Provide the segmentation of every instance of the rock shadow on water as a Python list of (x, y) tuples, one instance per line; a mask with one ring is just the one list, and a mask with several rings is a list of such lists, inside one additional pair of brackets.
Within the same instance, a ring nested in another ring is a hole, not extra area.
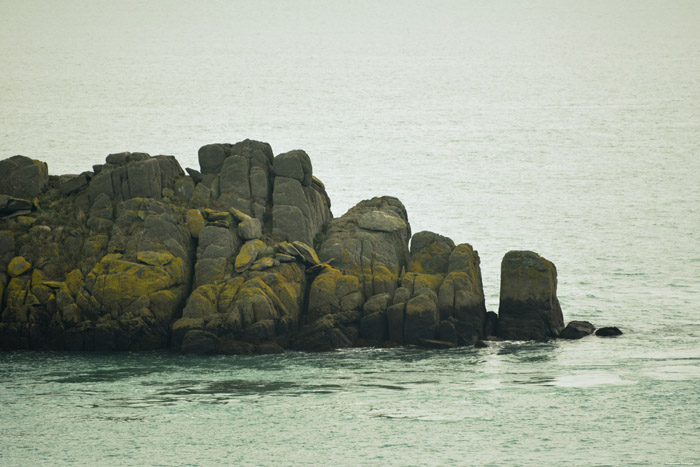
[(506, 342), (498, 349), (497, 354), (515, 362), (527, 363), (550, 362), (557, 356), (555, 351), (558, 347), (557, 342), (535, 342), (527, 341), (525, 342)]
[(326, 394), (338, 392), (344, 389), (342, 385), (321, 383), (317, 384), (301, 383), (290, 381), (268, 381), (232, 379), (210, 382), (186, 381), (169, 385), (169, 387), (157, 393), (163, 396), (170, 396), (195, 402), (211, 400), (212, 396), (215, 402), (227, 402), (237, 398), (247, 398), (253, 396), (300, 396), (306, 394)]
[(112, 383), (131, 378), (144, 376), (153, 373), (153, 370), (145, 368), (117, 368), (113, 369), (102, 369), (76, 374), (71, 374), (67, 372), (54, 373), (55, 379), (48, 380), (53, 383), (70, 384), (101, 383)]

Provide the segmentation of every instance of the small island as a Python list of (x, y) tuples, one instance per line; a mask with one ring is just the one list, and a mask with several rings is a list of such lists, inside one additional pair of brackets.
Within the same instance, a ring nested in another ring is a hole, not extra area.
[[(502, 260), (499, 314), (486, 311), (478, 253), (468, 244), (455, 244), (451, 239), (426, 230), (412, 235), (406, 209), (398, 198), (384, 196), (362, 201), (338, 218), (334, 218), (324, 184), (314, 176), (310, 157), (301, 149), (274, 156), (270, 144), (249, 140), (233, 144), (209, 144), (199, 149), (200, 170), (183, 169), (173, 156), (153, 156), (143, 153), (111, 153), (103, 164), (77, 175), (49, 176), (47, 163), (16, 155), (0, 163), (0, 349), (115, 350), (171, 349), (187, 353), (218, 354), (280, 353), (286, 349), (322, 351), (349, 347), (410, 345), (432, 348), (481, 345), (488, 339), (526, 340), (577, 339), (593, 333), (595, 326), (578, 320), (565, 325), (557, 296), (557, 271), (553, 263), (530, 251), (508, 251)], [(598, 335), (619, 335), (617, 328), (602, 328)]]

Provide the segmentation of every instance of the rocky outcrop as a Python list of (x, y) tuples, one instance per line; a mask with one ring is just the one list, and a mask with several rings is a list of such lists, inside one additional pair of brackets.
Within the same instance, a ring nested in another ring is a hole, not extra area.
[(307, 310), (296, 344), (298, 348), (324, 349), (353, 346), (357, 341), (363, 319), (365, 324), (363, 328), (372, 335), (362, 336), (370, 342), (377, 344), (385, 341), (385, 335), (368, 325), (374, 319), (376, 326), (385, 326), (384, 311), (370, 306), (363, 317), (363, 302), (372, 303), (372, 297), (385, 294), (391, 297), (397, 288), (408, 261), (408, 241), (410, 237), (410, 227), (404, 206), (396, 198), (382, 197), (360, 202), (341, 217), (331, 221), (319, 252), (320, 261), (330, 264), (310, 283)]
[(263, 220), (271, 202), (272, 190), (274, 174), (272, 169), (273, 155), (271, 148), (268, 144), (250, 140), (246, 140), (235, 144), (212, 144), (204, 146), (199, 150), (199, 157), (202, 179), (198, 186), (197, 204), (202, 205), (214, 200), (223, 208), (233, 208), (258, 219)]
[(31, 200), (47, 189), (48, 181), (48, 167), (46, 163), (23, 156), (18, 155), (4, 160), (0, 160), (0, 195), (6, 195), (17, 198)]
[(484, 294), (478, 253), (468, 244), (455, 245), (451, 239), (431, 232), (424, 231), (414, 235), (411, 241), (410, 258), (407, 271), (402, 278), (402, 288), (395, 294), (391, 312), (390, 328), (393, 336), (399, 336), (399, 327), (403, 325), (403, 336), (396, 342), (408, 344), (419, 344), (425, 339), (436, 339), (449, 342), (455, 345), (471, 345), (478, 339), (484, 337), (484, 329), (486, 314)]
[(557, 270), (553, 263), (530, 251), (510, 251), (504, 256), (501, 266), (501, 283), (498, 328), (497, 333), (499, 337), (512, 340), (544, 340), (557, 337), (564, 327), (562, 311), (557, 296)]
[(283, 240), (298, 241), (311, 245), (317, 235), (325, 231), (326, 225), (331, 218), (330, 203), (322, 183), (312, 175), (312, 167), (309, 157), (304, 151), (296, 150), (275, 156), (273, 165), (275, 174), (273, 195), (272, 226), (273, 235)]
[[(333, 220), (323, 182), (314, 177), (310, 157), (300, 149), (274, 156), (269, 144), (247, 140), (234, 144), (210, 144), (199, 150), (200, 170), (182, 169), (174, 157), (125, 152), (107, 155), (105, 162), (77, 175), (48, 176), (46, 164), (19, 155), (0, 162), (0, 349), (128, 350), (170, 348), (183, 352), (236, 354), (280, 352), (284, 349), (325, 350), (356, 346), (412, 345), (436, 349), (478, 344), (493, 334), (509, 339), (541, 339), (557, 336), (563, 327), (556, 291), (556, 268), (532, 252), (511, 252), (504, 258), (500, 316), (486, 312), (478, 253), (468, 244), (456, 244), (450, 239), (429, 231), (412, 236), (405, 207), (398, 199), (386, 196), (362, 201), (342, 216)], [(586, 331), (575, 321), (562, 336)]]

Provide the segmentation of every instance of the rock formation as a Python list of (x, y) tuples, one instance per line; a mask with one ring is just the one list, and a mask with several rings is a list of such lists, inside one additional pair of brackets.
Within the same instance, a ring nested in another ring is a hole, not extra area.
[(549, 338), (558, 337), (564, 326), (562, 311), (556, 294), (557, 284), (557, 273), (555, 265), (532, 251), (510, 251), (504, 256), (501, 266), (501, 281), (499, 315), (497, 331), (499, 337), (511, 340), (544, 340)]
[(415, 345), (436, 348), (472, 345), (494, 334), (507, 339), (543, 339), (557, 336), (563, 327), (556, 291), (556, 270), (551, 263), (531, 252), (512, 252), (504, 257), (500, 317), (486, 311), (478, 253), (468, 244), (455, 245), (451, 239), (431, 232), (412, 234), (405, 207), (398, 199), (385, 196), (362, 201), (341, 217), (333, 219), (324, 184), (314, 176), (310, 157), (300, 149), (274, 156), (269, 144), (247, 140), (234, 144), (209, 144), (199, 150), (200, 170), (182, 169), (174, 157), (127, 152), (108, 155), (104, 164), (77, 175), (48, 176), (47, 164), (18, 155), (0, 162), (0, 349), (27, 349), (130, 350), (168, 348), (195, 353), (270, 353), (285, 349), (324, 350), (355, 346)]

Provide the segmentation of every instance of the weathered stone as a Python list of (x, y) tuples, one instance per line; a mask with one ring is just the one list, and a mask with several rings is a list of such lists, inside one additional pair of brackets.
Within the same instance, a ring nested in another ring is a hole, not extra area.
[(166, 251), (157, 252), (155, 251), (142, 251), (137, 253), (137, 258), (139, 262), (153, 266), (164, 266), (166, 265), (175, 259), (173, 255)]
[(212, 258), (206, 258), (200, 259), (196, 262), (195, 267), (194, 282), (195, 286), (199, 286), (224, 280), (230, 268), (230, 265), (225, 257), (216, 257)]
[(47, 189), (48, 181), (48, 167), (46, 163), (23, 156), (18, 155), (0, 161), (0, 195), (7, 195), (11, 197), (26, 199), (32, 199)]
[(398, 303), (388, 307), (386, 312), (387, 320), (387, 328), (388, 340), (397, 344), (403, 344), (403, 336), (405, 312), (405, 303)]
[(186, 212), (186, 221), (187, 227), (192, 237), (198, 237), (203, 228), (206, 226), (206, 222), (199, 209), (191, 209)]
[(32, 265), (22, 256), (19, 256), (12, 259), (8, 265), (7, 270), (10, 277), (17, 277), (25, 273), (31, 269)]
[(296, 179), (305, 186), (310, 186), (312, 179), (312, 165), (309, 156), (302, 150), (296, 150), (275, 156), (273, 164), (275, 175), (279, 177), (284, 177)]
[(277, 249), (282, 253), (287, 255), (298, 259), (303, 262), (303, 256), (299, 251), (291, 242), (284, 241), (277, 244)]
[(385, 212), (378, 210), (366, 212), (358, 216), (357, 222), (359, 227), (367, 230), (381, 232), (392, 232), (406, 228), (406, 222), (391, 212)]
[(623, 334), (621, 330), (619, 328), (615, 327), (604, 327), (600, 328), (595, 331), (595, 335), (601, 337), (616, 337)]
[(80, 174), (72, 176), (61, 176), (58, 187), (59, 191), (62, 196), (67, 196), (80, 190), (88, 186), (90, 172), (84, 172)]
[(420, 339), (435, 339), (438, 328), (439, 320), (437, 302), (437, 298), (426, 293), (417, 296), (409, 300), (406, 305), (404, 323), (404, 334), (403, 339), (406, 344), (413, 345), (419, 344)]
[(33, 205), (31, 201), (0, 194), (0, 217), (9, 216), (16, 213), (22, 215), (30, 213), (33, 207)]
[[(27, 228), (31, 227), (36, 221), (37, 219), (33, 217), (25, 216), (19, 216), (16, 218), (20, 227)], [(49, 230), (50, 232), (50, 227)]]
[(199, 233), (199, 243), (197, 251), (197, 259), (222, 258), (231, 258), (237, 248), (237, 239), (227, 228), (212, 226), (205, 226)]
[[(326, 238), (319, 251), (319, 257), (322, 262), (330, 262), (346, 274), (354, 275), (360, 280), (364, 297), (368, 298), (376, 294), (385, 293), (393, 294), (398, 284), (401, 272), (406, 267), (408, 260), (408, 239), (411, 235), (404, 206), (395, 198), (383, 197), (363, 201), (351, 209), (340, 218), (332, 220), (329, 224)], [(364, 229), (358, 225), (358, 218), (366, 213), (384, 210), (390, 217), (397, 217), (405, 223), (404, 227), (390, 232)]]
[(479, 337), (483, 337), (484, 326), (486, 315), (485, 300), (480, 268), (480, 260), (477, 252), (468, 244), (460, 244), (453, 249), (448, 258), (448, 272), (438, 291), (439, 310), (441, 319), (448, 319), (452, 318), (476, 330)]
[(434, 274), (447, 274), (449, 269), (449, 264), (450, 256), (455, 246), (454, 242), (449, 238), (427, 231), (422, 231), (414, 235), (411, 239), (410, 257), (407, 270), (412, 272)]
[[(163, 188), (172, 188), (176, 178), (185, 174), (173, 156), (160, 156), (152, 157), (144, 153), (121, 153), (117, 155), (109, 155), (120, 164), (107, 163), (100, 172), (91, 179), (87, 191), (91, 204), (95, 201), (100, 194), (106, 195), (110, 200), (121, 201), (137, 198), (161, 199)], [(123, 163), (125, 158), (127, 164)]]
[(210, 144), (204, 146), (199, 149), (198, 156), (202, 174), (211, 174), (220, 172), (222, 166), (226, 157), (226, 153), (222, 144)]
[(295, 248), (300, 254), (302, 259), (307, 265), (312, 266), (320, 263), (319, 257), (314, 249), (308, 245), (302, 242), (298, 241), (294, 241), (292, 244)]
[(381, 312), (385, 311), (391, 303), (392, 298), (390, 294), (380, 294), (372, 297), (364, 303), (363, 310), (363, 314), (366, 316), (374, 313)]
[(242, 239), (247, 240), (259, 239), (262, 235), (262, 224), (260, 220), (256, 218), (249, 217), (239, 223), (237, 227), (238, 234)]
[(219, 344), (219, 339), (214, 334), (200, 330), (189, 330), (184, 336), (180, 350), (184, 353), (195, 354), (206, 354), (215, 353)]
[(555, 265), (531, 251), (511, 251), (504, 256), (501, 266), (501, 284), (498, 329), (498, 336), (509, 340), (544, 340), (548, 338), (557, 337), (564, 327), (562, 312), (556, 295), (557, 273)]
[(178, 200), (186, 202), (190, 200), (194, 194), (195, 188), (195, 184), (192, 178), (186, 177), (179, 177), (174, 181), (172, 190), (174, 195)]
[(274, 180), (274, 187), (272, 197), (273, 206), (272, 217), (272, 232), (275, 237), (291, 241), (298, 240), (311, 245), (316, 235), (324, 231), (328, 222), (332, 217), (330, 210), (330, 201), (326, 193), (323, 184), (312, 176), (312, 168), (307, 155), (301, 151), (292, 151), (291, 153), (281, 154), (275, 158), (275, 171), (277, 175)]
[(560, 337), (566, 339), (580, 339), (588, 335), (592, 334), (595, 330), (595, 326), (589, 322), (585, 321), (570, 321), (567, 325), (560, 333)]
[(367, 341), (371, 345), (379, 345), (385, 340), (387, 325), (386, 313), (383, 311), (367, 314), (362, 319), (360, 323), (359, 336)]
[(259, 240), (250, 240), (243, 245), (236, 257), (234, 266), (236, 272), (240, 273), (248, 269), (256, 259), (261, 249), (265, 247), (264, 243)]
[(260, 271), (268, 269), (276, 266), (275, 259), (268, 257), (264, 257), (254, 262), (252, 266), (250, 266), (250, 271)]

